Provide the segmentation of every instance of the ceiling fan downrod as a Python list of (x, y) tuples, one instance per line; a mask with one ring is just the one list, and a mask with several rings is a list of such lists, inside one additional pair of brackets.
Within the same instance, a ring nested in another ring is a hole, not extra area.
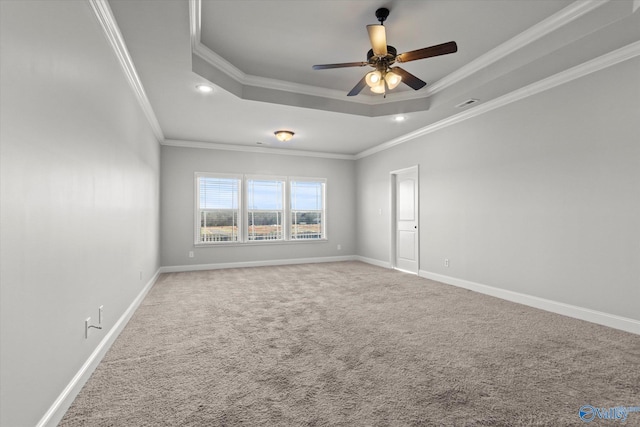
[(385, 8), (380, 8), (376, 10), (375, 15), (382, 26), (384, 22), (388, 17), (390, 12), (389, 9)]

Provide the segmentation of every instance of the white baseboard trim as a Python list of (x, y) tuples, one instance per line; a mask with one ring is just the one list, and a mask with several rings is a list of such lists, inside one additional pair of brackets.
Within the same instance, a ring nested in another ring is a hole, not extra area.
[(419, 276), (425, 278), (470, 290), (502, 299), (559, 314), (602, 325), (640, 335), (640, 321), (594, 310), (546, 299), (477, 283), (431, 272), (423, 270), (419, 270)]
[(240, 262), (220, 263), (202, 264), (171, 266), (164, 266), (159, 269), (160, 273), (168, 273), (222, 269), (271, 266), (301, 264), (335, 262), (348, 261), (352, 261), (357, 258), (351, 254), (347, 256), (317, 257), (311, 258), (304, 258), (269, 260)]
[(385, 268), (391, 268), (391, 264), (388, 262), (361, 256), (355, 256), (354, 259), (365, 263)]
[(87, 360), (58, 397), (37, 424), (36, 427), (50, 427), (57, 426), (74, 400), (116, 339), (122, 331), (138, 307), (155, 283), (159, 276), (160, 272), (159, 269), (144, 287), (122, 315), (108, 332), (91, 354)]

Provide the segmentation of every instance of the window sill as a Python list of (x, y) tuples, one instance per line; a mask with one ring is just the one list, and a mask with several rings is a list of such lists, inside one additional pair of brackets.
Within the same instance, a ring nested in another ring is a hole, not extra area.
[(201, 243), (194, 243), (194, 247), (201, 248), (226, 247), (234, 247), (257, 246), (285, 245), (289, 245), (291, 244), (295, 245), (302, 244), (310, 244), (328, 243), (327, 237), (322, 239), (309, 239), (273, 241), (265, 241), (267, 240), (259, 241), (235, 242), (219, 242), (215, 243), (211, 242)]

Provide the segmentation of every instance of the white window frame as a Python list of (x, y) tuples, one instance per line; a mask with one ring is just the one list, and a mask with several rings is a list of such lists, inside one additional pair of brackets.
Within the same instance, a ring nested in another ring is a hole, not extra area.
[[(287, 227), (289, 232), (289, 239), (292, 241), (298, 241), (302, 242), (305, 241), (309, 242), (310, 241), (327, 240), (326, 229), (326, 194), (327, 180), (324, 178), (300, 177), (289, 177), (288, 179), (289, 199), (287, 200), (288, 214), (288, 223)], [(294, 238), (291, 231), (292, 225), (291, 223), (294, 210), (291, 203), (292, 187), (292, 182), (305, 182), (322, 183), (322, 209), (319, 211), (321, 215), (321, 238)]]
[[(194, 181), (195, 203), (194, 240), (195, 245), (230, 245), (239, 243), (244, 240), (244, 232), (243, 201), (242, 194), (244, 194), (244, 179), (243, 175), (235, 174), (213, 173), (206, 173), (196, 172)], [(200, 192), (199, 179), (201, 178), (237, 179), (239, 181), (238, 186), (237, 214), (238, 220), (238, 230), (237, 232), (238, 240), (234, 241), (201, 241), (201, 227), (200, 222), (202, 209), (200, 209)]]
[[(292, 177), (272, 175), (261, 175), (241, 174), (196, 172), (194, 180), (194, 198), (195, 202), (194, 217), (194, 246), (234, 246), (257, 245), (270, 245), (300, 243), (324, 242), (328, 241), (327, 230), (327, 179), (318, 177)], [(239, 179), (238, 222), (238, 241), (200, 241), (200, 220), (201, 216), (199, 182), (199, 177)], [(248, 206), (248, 180), (278, 180), (283, 181), (283, 198), (282, 223), (283, 227), (282, 239), (249, 240), (249, 216), (250, 210)], [(322, 183), (321, 238), (292, 238), (292, 230), (291, 217), (292, 213), (291, 198), (291, 182), (315, 182)]]
[[(243, 195), (246, 207), (243, 218), (245, 228), (246, 232), (243, 241), (246, 242), (256, 243), (261, 242), (279, 242), (287, 240), (287, 226), (286, 219), (287, 205), (288, 181), (286, 176), (249, 175), (245, 175), (244, 180), (244, 188), (245, 190)], [(277, 239), (263, 239), (265, 240), (250, 239), (249, 218), (253, 212), (261, 212), (261, 210), (253, 209), (249, 206), (249, 181), (277, 181), (282, 183), (282, 199), (280, 202), (282, 207), (281, 211), (281, 230), (282, 228), (281, 238)]]

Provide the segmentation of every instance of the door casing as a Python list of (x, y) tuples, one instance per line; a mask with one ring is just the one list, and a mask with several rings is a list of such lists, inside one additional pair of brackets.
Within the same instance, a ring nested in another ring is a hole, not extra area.
[(397, 240), (398, 236), (397, 227), (397, 188), (397, 179), (399, 175), (410, 172), (414, 172), (416, 176), (416, 219), (417, 227), (416, 236), (417, 240), (416, 249), (416, 271), (400, 270), (418, 275), (420, 264), (420, 218), (419, 187), (419, 167), (416, 165), (410, 167), (392, 171), (390, 173), (390, 192), (391, 196), (390, 201), (390, 264), (391, 268), (398, 269), (397, 260)]

